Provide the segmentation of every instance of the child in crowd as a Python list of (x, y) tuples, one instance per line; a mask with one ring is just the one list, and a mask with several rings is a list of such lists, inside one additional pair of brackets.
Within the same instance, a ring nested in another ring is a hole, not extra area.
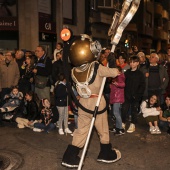
[(18, 86), (14, 86), (12, 89), (11, 93), (6, 95), (5, 94), (4, 100), (8, 101), (0, 108), (0, 112), (8, 112), (12, 111), (19, 106), (23, 98), (23, 93), (21, 92), (19, 92)]
[(145, 119), (150, 128), (149, 129), (150, 133), (153, 134), (161, 134), (161, 132), (158, 126), (158, 116), (160, 113), (161, 109), (158, 105), (158, 97), (156, 95), (152, 95), (148, 100), (142, 102), (141, 107), (141, 111), (143, 114), (143, 116)]
[(58, 112), (56, 108), (55, 110), (56, 106), (55, 108), (51, 108), (51, 105), (48, 99), (47, 98), (43, 98), (45, 99), (42, 99), (39, 108), (40, 106), (40, 112), (41, 112), (40, 116), (40, 120), (36, 123), (35, 122), (33, 131), (37, 132), (41, 132), (43, 131), (47, 133), (49, 133), (49, 131), (54, 130), (56, 126), (55, 125), (56, 121), (57, 123), (58, 117)]
[(170, 95), (166, 96), (164, 104), (161, 105), (162, 112), (161, 110), (159, 117), (160, 121), (159, 119), (159, 124), (160, 128), (166, 129), (168, 134), (170, 135)]
[(131, 122), (129, 127), (127, 131), (129, 133), (133, 133), (135, 130), (135, 125), (137, 122), (137, 116), (140, 102), (144, 93), (145, 87), (145, 80), (144, 76), (142, 72), (138, 70), (139, 61), (139, 57), (137, 56), (134, 56), (130, 57), (130, 69), (129, 69), (124, 73), (125, 75), (125, 92), (124, 90), (125, 96), (125, 101), (122, 106), (122, 119), (123, 125), (124, 127), (127, 119), (127, 116), (129, 116), (129, 110), (130, 112), (131, 118)]
[(120, 75), (114, 78), (113, 78), (112, 82), (110, 86), (111, 90), (110, 97), (110, 104), (114, 104), (112, 105), (113, 109), (112, 108), (113, 112), (114, 117), (115, 115), (116, 121), (116, 129), (114, 129), (111, 131), (115, 133), (115, 135), (122, 135), (126, 132), (125, 131), (122, 127), (121, 109), (121, 106), (124, 101), (124, 93), (125, 81), (125, 77), (123, 72), (122, 74), (122, 68), (119, 66), (115, 67), (119, 70), (119, 73)]
[[(63, 135), (65, 131), (66, 135), (67, 133), (72, 134), (72, 132), (68, 127), (68, 94), (66, 85), (66, 81), (65, 77), (63, 73), (62, 73), (60, 74), (59, 75), (59, 81), (54, 90), (56, 104), (59, 114), (59, 122), (58, 120), (59, 131), (58, 131), (60, 135)], [(64, 121), (64, 126), (65, 130), (63, 132), (63, 123)]]

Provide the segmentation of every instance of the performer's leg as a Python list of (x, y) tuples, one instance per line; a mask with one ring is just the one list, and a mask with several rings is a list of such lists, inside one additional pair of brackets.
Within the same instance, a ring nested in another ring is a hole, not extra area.
[(100, 147), (101, 149), (97, 159), (97, 161), (108, 163), (112, 163), (117, 161), (121, 158), (121, 154), (119, 150), (113, 149), (112, 151), (112, 147), (110, 143), (109, 134), (109, 129), (108, 125), (107, 112), (104, 113), (99, 115), (97, 115), (95, 123), (95, 126), (98, 132), (100, 139)]
[(78, 167), (80, 159), (78, 155), (79, 154), (79, 150), (84, 146), (89, 130), (92, 117), (92, 115), (85, 112), (80, 109), (78, 119), (78, 129), (75, 129), (73, 136), (73, 138), (72, 145), (68, 145), (68, 147), (65, 152), (62, 161), (62, 165), (68, 167)]
[(80, 148), (73, 145), (68, 145), (68, 146), (64, 154), (62, 161), (62, 165), (70, 168), (74, 168), (78, 167), (80, 161), (80, 157), (78, 156)]
[(112, 145), (110, 143), (108, 144), (104, 144), (100, 143), (100, 152), (98, 156), (97, 161), (107, 163), (113, 163), (117, 161), (121, 158), (121, 154), (119, 150), (115, 149), (112, 149)]
[(87, 138), (87, 137), (89, 131), (90, 125), (92, 118), (92, 114), (87, 113), (81, 110), (79, 113), (78, 120), (78, 129), (75, 129), (73, 136), (73, 138), (72, 145), (76, 146), (80, 148), (82, 148), (84, 145)]
[(108, 119), (107, 112), (103, 112), (105, 113), (99, 114), (96, 116), (95, 125), (95, 126), (100, 138), (100, 142), (103, 144), (109, 144), (110, 140), (109, 136), (109, 132)]

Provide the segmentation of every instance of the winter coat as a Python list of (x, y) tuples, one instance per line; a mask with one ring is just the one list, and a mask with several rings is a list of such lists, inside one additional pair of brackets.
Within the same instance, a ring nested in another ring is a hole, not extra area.
[[(39, 59), (35, 65), (35, 67), (37, 70), (37, 71), (36, 75), (43, 76), (43, 77), (47, 77), (51, 76), (52, 70), (52, 63), (50, 59), (50, 58), (45, 55), (43, 56)], [(47, 85), (45, 86), (50, 87), (51, 83), (50, 84), (50, 79), (48, 79)]]
[(7, 103), (13, 103), (13, 105), (18, 106), (19, 106), (23, 98), (23, 93), (21, 92), (17, 92), (19, 93), (15, 95), (11, 92), (9, 95), (5, 95), (4, 99), (7, 100)]
[[(165, 94), (166, 89), (168, 85), (169, 79), (169, 78), (166, 68), (161, 65), (159, 65), (159, 74), (161, 83), (161, 87), (160, 87), (162, 91), (162, 94)], [(148, 78), (150, 77), (147, 77), (146, 80), (146, 87), (148, 91)]]
[(115, 82), (113, 81), (117, 82), (117, 85), (111, 83), (110, 88), (111, 88), (110, 97), (110, 104), (117, 103), (123, 103), (124, 101), (124, 93), (125, 81), (125, 77), (123, 72), (121, 75), (116, 77), (117, 78), (114, 78), (112, 82)]
[(1, 92), (2, 88), (12, 88), (10, 87), (18, 85), (18, 83), (20, 76), (18, 65), (13, 59), (9, 64), (7, 68), (7, 66), (5, 61), (1, 61), (0, 64), (0, 90)]
[(34, 67), (29, 67), (29, 69), (27, 65), (26, 67), (28, 68), (21, 69), (21, 77), (18, 84), (19, 88), (19, 90), (23, 92), (24, 94), (29, 91), (31, 90), (31, 85), (32, 83), (30, 81), (31, 78), (34, 78), (34, 73), (32, 72), (33, 68)]
[(64, 73), (64, 67), (63, 69), (64, 65), (63, 67), (63, 62), (60, 58), (60, 60), (58, 60), (53, 63), (52, 70), (52, 79), (54, 84), (58, 81), (58, 77), (60, 73)]
[(67, 106), (68, 105), (67, 100), (68, 94), (66, 86), (63, 82), (59, 82), (59, 84), (55, 87), (54, 91), (55, 95), (56, 106), (63, 107), (63, 106)]
[(132, 71), (130, 70), (132, 69), (128, 69), (124, 74), (125, 74), (125, 100), (132, 101), (130, 102), (136, 101), (140, 101), (144, 93), (145, 87), (145, 79), (143, 73), (137, 69), (138, 70)]
[(26, 107), (27, 113), (25, 118), (26, 118), (30, 121), (35, 121), (33, 120), (39, 119), (38, 106), (36, 102), (32, 100), (31, 101), (27, 101)]

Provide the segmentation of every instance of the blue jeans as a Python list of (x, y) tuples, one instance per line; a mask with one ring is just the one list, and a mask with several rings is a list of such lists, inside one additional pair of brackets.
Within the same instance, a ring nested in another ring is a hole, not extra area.
[(43, 123), (36, 123), (35, 122), (34, 127), (39, 129), (43, 129), (45, 132), (50, 131), (54, 129), (55, 129), (56, 125), (55, 127), (54, 123), (49, 123), (47, 126)]
[(114, 103), (112, 107), (113, 107), (112, 111), (113, 109), (113, 113), (116, 119), (116, 128), (122, 129), (122, 124), (121, 111), (121, 103)]

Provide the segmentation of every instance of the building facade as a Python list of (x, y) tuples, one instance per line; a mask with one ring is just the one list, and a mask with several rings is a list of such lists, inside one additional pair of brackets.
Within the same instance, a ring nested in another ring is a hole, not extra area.
[[(71, 29), (74, 35), (78, 35), (84, 33), (91, 35), (95, 39), (99, 40), (103, 47), (111, 46), (110, 42), (110, 38), (108, 35), (109, 28), (112, 22), (112, 18), (115, 12), (116, 11), (120, 12), (123, 4), (123, 0), (28, 0), (0, 0), (0, 50), (15, 49), (31, 50), (34, 51), (37, 45), (45, 45), (49, 53), (52, 54), (56, 43), (61, 41), (60, 37), (60, 33), (63, 28), (67, 27)], [(124, 31), (120, 41), (117, 47), (120, 50), (129, 50), (132, 46), (136, 45), (139, 49), (144, 51), (149, 54), (151, 49), (158, 51), (161, 49), (166, 49), (170, 42), (170, 20), (169, 16), (170, 2), (169, 0), (141, 0), (139, 8), (135, 15)], [(128, 46), (125, 47), (125, 42), (128, 42)]]
[(45, 45), (47, 49), (49, 54), (51, 54), (55, 47), (56, 42), (61, 41), (60, 37), (60, 33), (63, 27), (68, 27), (72, 29), (73, 33), (79, 34), (84, 32), (85, 28), (85, 0), (78, 1), (74, 0), (15, 0), (0, 0), (0, 50), (6, 50), (11, 49), (9, 50), (17, 49), (30, 50), (34, 51), (37, 45)]
[[(170, 20), (169, 16), (170, 12), (170, 1), (166, 0), (162, 1), (163, 0), (141, 0), (139, 8), (135, 15), (124, 31), (120, 41), (117, 47), (120, 50), (129, 51), (132, 46), (137, 46), (139, 50), (142, 50), (148, 54), (152, 51), (166, 50), (170, 43)], [(90, 28), (92, 36), (93, 36), (99, 39), (103, 42), (104, 46), (110, 46), (110, 39), (107, 34), (109, 28), (115, 11), (120, 12), (124, 0), (93, 0), (93, 7), (91, 8), (90, 19), (90, 24), (91, 28)], [(125, 42), (129, 42), (127, 46)]]

